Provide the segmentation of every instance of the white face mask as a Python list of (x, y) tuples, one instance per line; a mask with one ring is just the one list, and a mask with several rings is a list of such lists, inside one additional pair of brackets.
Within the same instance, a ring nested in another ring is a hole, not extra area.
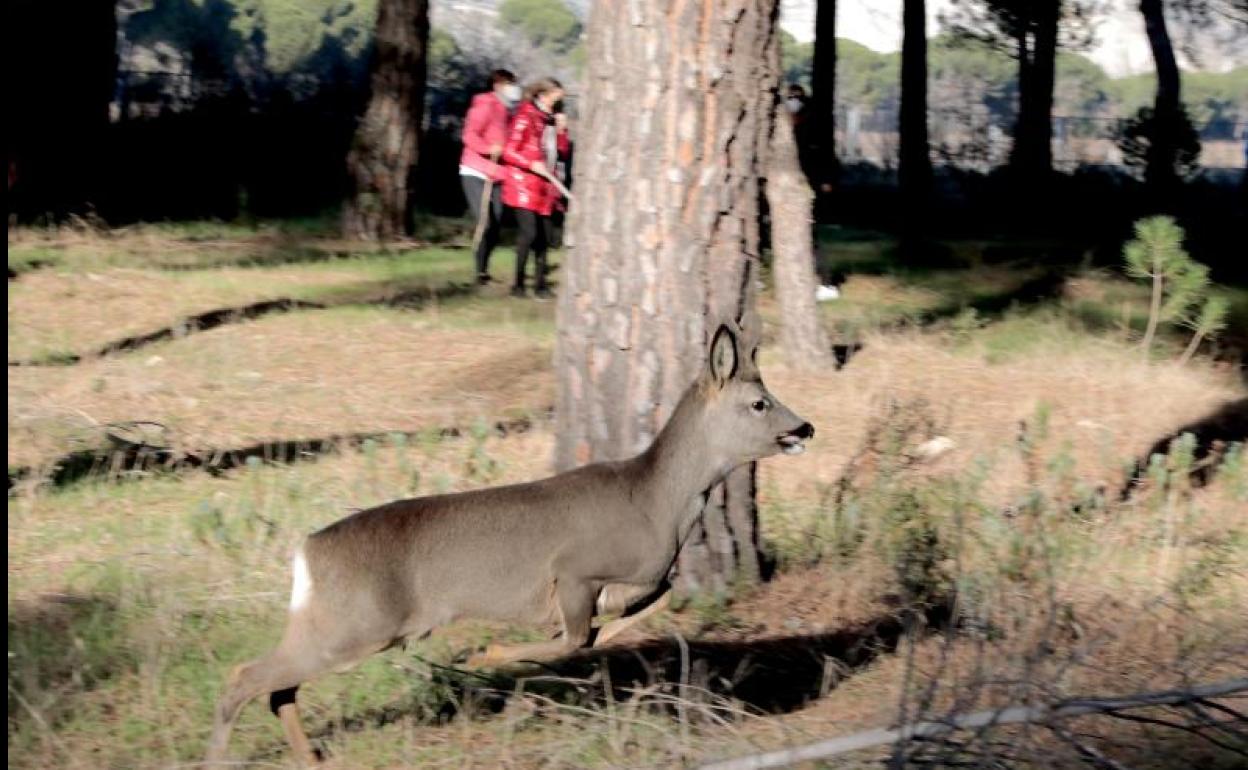
[(786, 99), (785, 105), (789, 112), (796, 113), (800, 111), (803, 105), (801, 99), (794, 97)]
[(507, 84), (502, 91), (502, 97), (507, 103), (514, 104), (519, 102), (522, 97), (522, 90), (517, 84)]

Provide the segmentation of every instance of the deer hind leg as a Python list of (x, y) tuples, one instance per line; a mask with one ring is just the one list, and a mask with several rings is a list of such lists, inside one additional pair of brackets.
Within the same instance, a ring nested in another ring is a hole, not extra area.
[(346, 670), (387, 645), (389, 641), (372, 643), (356, 640), (326, 640), (301, 623), (296, 615), (278, 647), (266, 656), (236, 668), (230, 677), (218, 705), (206, 761), (209, 765), (225, 761), (229, 736), (242, 708), (253, 699), (266, 693), (270, 695), (270, 706), (281, 721), (284, 731), (298, 762), (305, 764), (315, 764), (317, 760), (309, 741), (300, 724), (295, 695), (299, 685), (331, 670)]
[(593, 647), (599, 647), (624, 631), (668, 607), (672, 598), (672, 591), (670, 586), (666, 586), (653, 600), (630, 613), (605, 624), (599, 628), (593, 642)]
[(297, 762), (303, 765), (315, 765), (319, 760), (301, 724), (296, 695), (299, 688), (295, 686), (270, 693), (270, 710), (280, 720), (283, 730)]
[(242, 708), (255, 697), (263, 694), (292, 688), (319, 672), (300, 663), (299, 659), (291, 655), (282, 645), (269, 654), (235, 668), (228, 679), (223, 693), (216, 707), (213, 729), (206, 757), (206, 764), (225, 762), (230, 734)]
[(562, 628), (562, 637), (550, 641), (518, 645), (490, 645), (485, 652), (471, 657), (468, 662), (469, 667), (498, 666), (523, 660), (543, 661), (571, 653), (587, 644), (591, 634), (591, 625), (597, 591), (590, 586), (572, 581), (558, 583), (556, 587), (556, 601)]

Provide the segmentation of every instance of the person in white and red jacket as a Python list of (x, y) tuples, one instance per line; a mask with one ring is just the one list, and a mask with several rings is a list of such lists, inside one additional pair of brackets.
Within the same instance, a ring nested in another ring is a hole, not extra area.
[[(462, 185), (473, 223), (479, 222), (484, 214), (488, 220), (474, 257), (478, 284), (490, 283), (489, 256), (498, 242), (503, 210), (501, 191), (503, 169), (498, 162), (505, 142), (510, 112), (521, 99), (522, 93), (513, 73), (504, 69), (495, 69), (491, 75), (491, 90), (474, 96), (463, 126), (462, 137), (463, 148), (459, 168)], [(486, 182), (493, 182), (487, 212), (480, 211)]]
[(546, 276), (546, 252), (553, 239), (552, 214), (560, 197), (559, 190), (544, 176), (554, 171), (558, 162), (567, 158), (570, 150), (566, 116), (559, 109), (564, 93), (561, 84), (552, 78), (542, 78), (526, 88), (526, 97), (511, 120), (501, 158), (505, 165), (503, 183), (503, 202), (514, 210), (518, 229), (516, 245), (516, 276), (512, 291), (514, 296), (525, 296), (525, 267), (530, 249), (535, 257), (535, 296), (540, 299), (551, 297)]

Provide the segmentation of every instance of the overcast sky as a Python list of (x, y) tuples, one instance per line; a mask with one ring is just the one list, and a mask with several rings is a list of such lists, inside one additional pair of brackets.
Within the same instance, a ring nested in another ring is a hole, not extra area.
[[(1097, 44), (1087, 54), (1114, 77), (1151, 70), (1151, 56), (1136, 3), (1129, 0), (1109, 0), (1109, 9), (1098, 18)], [(897, 51), (900, 47), (901, 0), (837, 0), (837, 36), (857, 41), (877, 51)], [(1222, 71), (1248, 63), (1248, 42), (1241, 37), (1237, 46), (1226, 41), (1236, 32), (1225, 23), (1211, 35), (1217, 39), (1200, 41), (1200, 62), (1195, 63), (1179, 54), (1186, 68)], [(813, 17), (816, 0), (782, 0), (781, 26), (803, 43), (813, 38)], [(929, 36), (939, 31), (938, 14), (950, 7), (950, 0), (927, 0)]]

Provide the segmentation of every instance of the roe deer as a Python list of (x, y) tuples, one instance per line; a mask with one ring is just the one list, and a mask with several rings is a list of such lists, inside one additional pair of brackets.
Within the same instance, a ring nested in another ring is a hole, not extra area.
[[(525, 659), (543, 660), (602, 643), (667, 605), (671, 592), (666, 580), (680, 547), (703, 510), (709, 490), (735, 467), (780, 452), (799, 454), (815, 429), (769, 395), (754, 362), (756, 348), (739, 355), (736, 333), (725, 324), (714, 334), (705, 371), (682, 397), (665, 427), (646, 451), (628, 461), (595, 463), (536, 482), (393, 502), (351, 515), (309, 536), (293, 556), (293, 585), (287, 626), (279, 645), (267, 655), (233, 670), (218, 703), (207, 762), (223, 762), (231, 729), (243, 705), (266, 692), (299, 762), (317, 761), (300, 724), (294, 695), (301, 684), (326, 671), (342, 671), (408, 637), (423, 638), (436, 627), (464, 618), (561, 625), (562, 636), (551, 641), (506, 647), (493, 645), (469, 664), (494, 665)], [(594, 615), (624, 613), (593, 632)]]

